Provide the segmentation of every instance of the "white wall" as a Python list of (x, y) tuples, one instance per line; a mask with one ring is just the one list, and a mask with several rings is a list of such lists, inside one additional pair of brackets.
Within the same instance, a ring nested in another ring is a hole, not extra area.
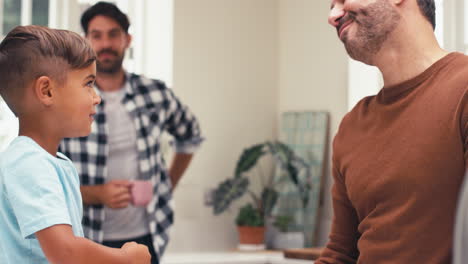
[(200, 119), (206, 141), (195, 157), (191, 166), (175, 191), (175, 201), (176, 205), (175, 222), (168, 251), (173, 252), (230, 250), (237, 246), (237, 234), (235, 229), (234, 218), (242, 202), (236, 201), (236, 207), (227, 213), (214, 217), (211, 210), (203, 205), (203, 194), (207, 189), (215, 186), (224, 179), (233, 175), (235, 164), (243, 148), (265, 140), (275, 138), (278, 95), (277, 68), (277, 0), (175, 0), (174, 7), (175, 16), (174, 25), (174, 89), (184, 102), (188, 104)]
[(383, 87), (383, 81), (382, 76), (378, 68), (374, 66), (370, 66), (359, 61), (354, 60), (350, 58), (348, 60), (348, 85), (347, 89), (348, 95), (348, 100), (347, 102), (348, 110), (350, 110), (364, 97), (377, 94), (379, 90)]
[[(175, 193), (176, 212), (176, 222), (173, 230), (168, 252), (206, 251), (232, 249), (236, 247), (237, 237), (233, 220), (236, 214), (235, 207), (229, 213), (214, 217), (210, 209), (203, 206), (203, 194), (206, 190), (232, 174), (238, 156), (243, 148), (251, 144), (276, 137), (280, 112), (290, 110), (328, 110), (331, 114), (331, 138), (335, 134), (340, 120), (347, 110), (347, 56), (333, 29), (326, 24), (329, 7), (328, 1), (290, 0), (175, 0), (174, 47), (174, 89), (199, 117), (207, 139)], [(324, 244), (327, 238), (331, 219), (330, 186), (330, 176), (327, 172), (326, 196), (321, 228), (320, 243)]]
[(142, 50), (141, 59), (144, 61), (141, 67), (146, 76), (162, 80), (172, 88), (173, 82), (173, 20), (173, 0), (146, 0), (143, 5), (145, 9), (142, 27), (145, 32), (143, 42), (144, 46)]
[[(347, 110), (347, 74), (348, 60), (344, 48), (336, 36), (336, 31), (327, 24), (327, 18), (330, 7), (330, 1), (292, 0), (279, 0), (279, 108), (279, 112), (291, 110), (325, 110), (331, 113), (331, 137), (332, 139), (343, 116)], [(325, 194), (324, 206), (321, 220), (319, 240), (322, 245), (326, 242), (330, 227), (332, 215), (330, 193), (331, 177), (328, 169), (326, 185), (324, 190)]]
[(65, 29), (70, 30), (81, 33), (82, 32), (80, 24), (80, 19), (81, 13), (77, 11), (81, 10), (80, 9), (78, 0), (49, 0), (49, 27)]

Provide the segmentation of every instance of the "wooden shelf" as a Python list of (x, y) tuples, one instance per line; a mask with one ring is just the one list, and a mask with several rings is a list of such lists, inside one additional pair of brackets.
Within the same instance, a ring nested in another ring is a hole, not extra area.
[(283, 250), (284, 257), (287, 258), (300, 259), (309, 260), (313, 260), (317, 259), (320, 255), (323, 249), (324, 248), (305, 248), (301, 249), (289, 249)]

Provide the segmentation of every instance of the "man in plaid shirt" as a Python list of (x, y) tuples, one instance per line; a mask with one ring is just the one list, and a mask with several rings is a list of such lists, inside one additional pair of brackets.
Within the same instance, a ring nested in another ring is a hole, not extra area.
[[(83, 224), (85, 235), (95, 241), (111, 247), (119, 247), (129, 240), (147, 245), (152, 255), (152, 263), (158, 263), (168, 243), (168, 230), (173, 222), (173, 213), (171, 206), (172, 191), (188, 166), (194, 152), (202, 141), (199, 125), (195, 117), (162, 82), (125, 72), (122, 66), (124, 55), (132, 39), (128, 32), (129, 22), (127, 16), (111, 3), (100, 2), (85, 11), (80, 21), (87, 38), (97, 53), (97, 69), (96, 88), (102, 99), (102, 103), (97, 108), (96, 120), (93, 124), (91, 134), (86, 138), (66, 139), (61, 143), (61, 151), (71, 159), (77, 167), (81, 180), (81, 191), (85, 205), (84, 210)], [(151, 183), (154, 195), (148, 205), (142, 207), (132, 205), (131, 188), (133, 180), (144, 180)], [(165, 131), (172, 135), (175, 141), (176, 154), (168, 171), (161, 153), (161, 135)]]

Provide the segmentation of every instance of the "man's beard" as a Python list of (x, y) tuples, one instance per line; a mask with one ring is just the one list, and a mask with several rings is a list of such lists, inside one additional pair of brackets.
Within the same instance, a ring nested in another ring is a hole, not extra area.
[(371, 4), (355, 13), (349, 13), (341, 20), (340, 25), (350, 19), (356, 24), (357, 30), (355, 34), (351, 39), (349, 36), (349, 30), (343, 37), (343, 41), (348, 54), (352, 58), (359, 61), (370, 64), (374, 55), (378, 53), (389, 36), (396, 28), (402, 16), (389, 4), (387, 0), (380, 0), (373, 4)]
[(98, 52), (98, 58), (100, 54), (105, 53), (109, 53), (114, 55), (116, 59), (105, 59), (101, 61), (97, 58), (96, 68), (97, 72), (101, 73), (112, 74), (116, 73), (121, 70), (123, 61), (125, 54), (124, 52), (121, 54), (113, 50), (107, 49)]

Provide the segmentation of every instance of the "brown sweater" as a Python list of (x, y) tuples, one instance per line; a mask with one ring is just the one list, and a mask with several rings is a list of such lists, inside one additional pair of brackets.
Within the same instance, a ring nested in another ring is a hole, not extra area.
[(451, 53), (437, 62), (417, 77), (395, 86), (384, 88), (375, 96), (365, 98), (359, 102), (353, 110), (344, 117), (333, 143), (333, 172), (335, 181), (332, 192), (334, 216), (330, 240), (316, 264), (358, 263), (369, 264), (414, 264), (451, 263), (451, 251), (457, 196), (468, 160), (468, 57), (459, 53)]

